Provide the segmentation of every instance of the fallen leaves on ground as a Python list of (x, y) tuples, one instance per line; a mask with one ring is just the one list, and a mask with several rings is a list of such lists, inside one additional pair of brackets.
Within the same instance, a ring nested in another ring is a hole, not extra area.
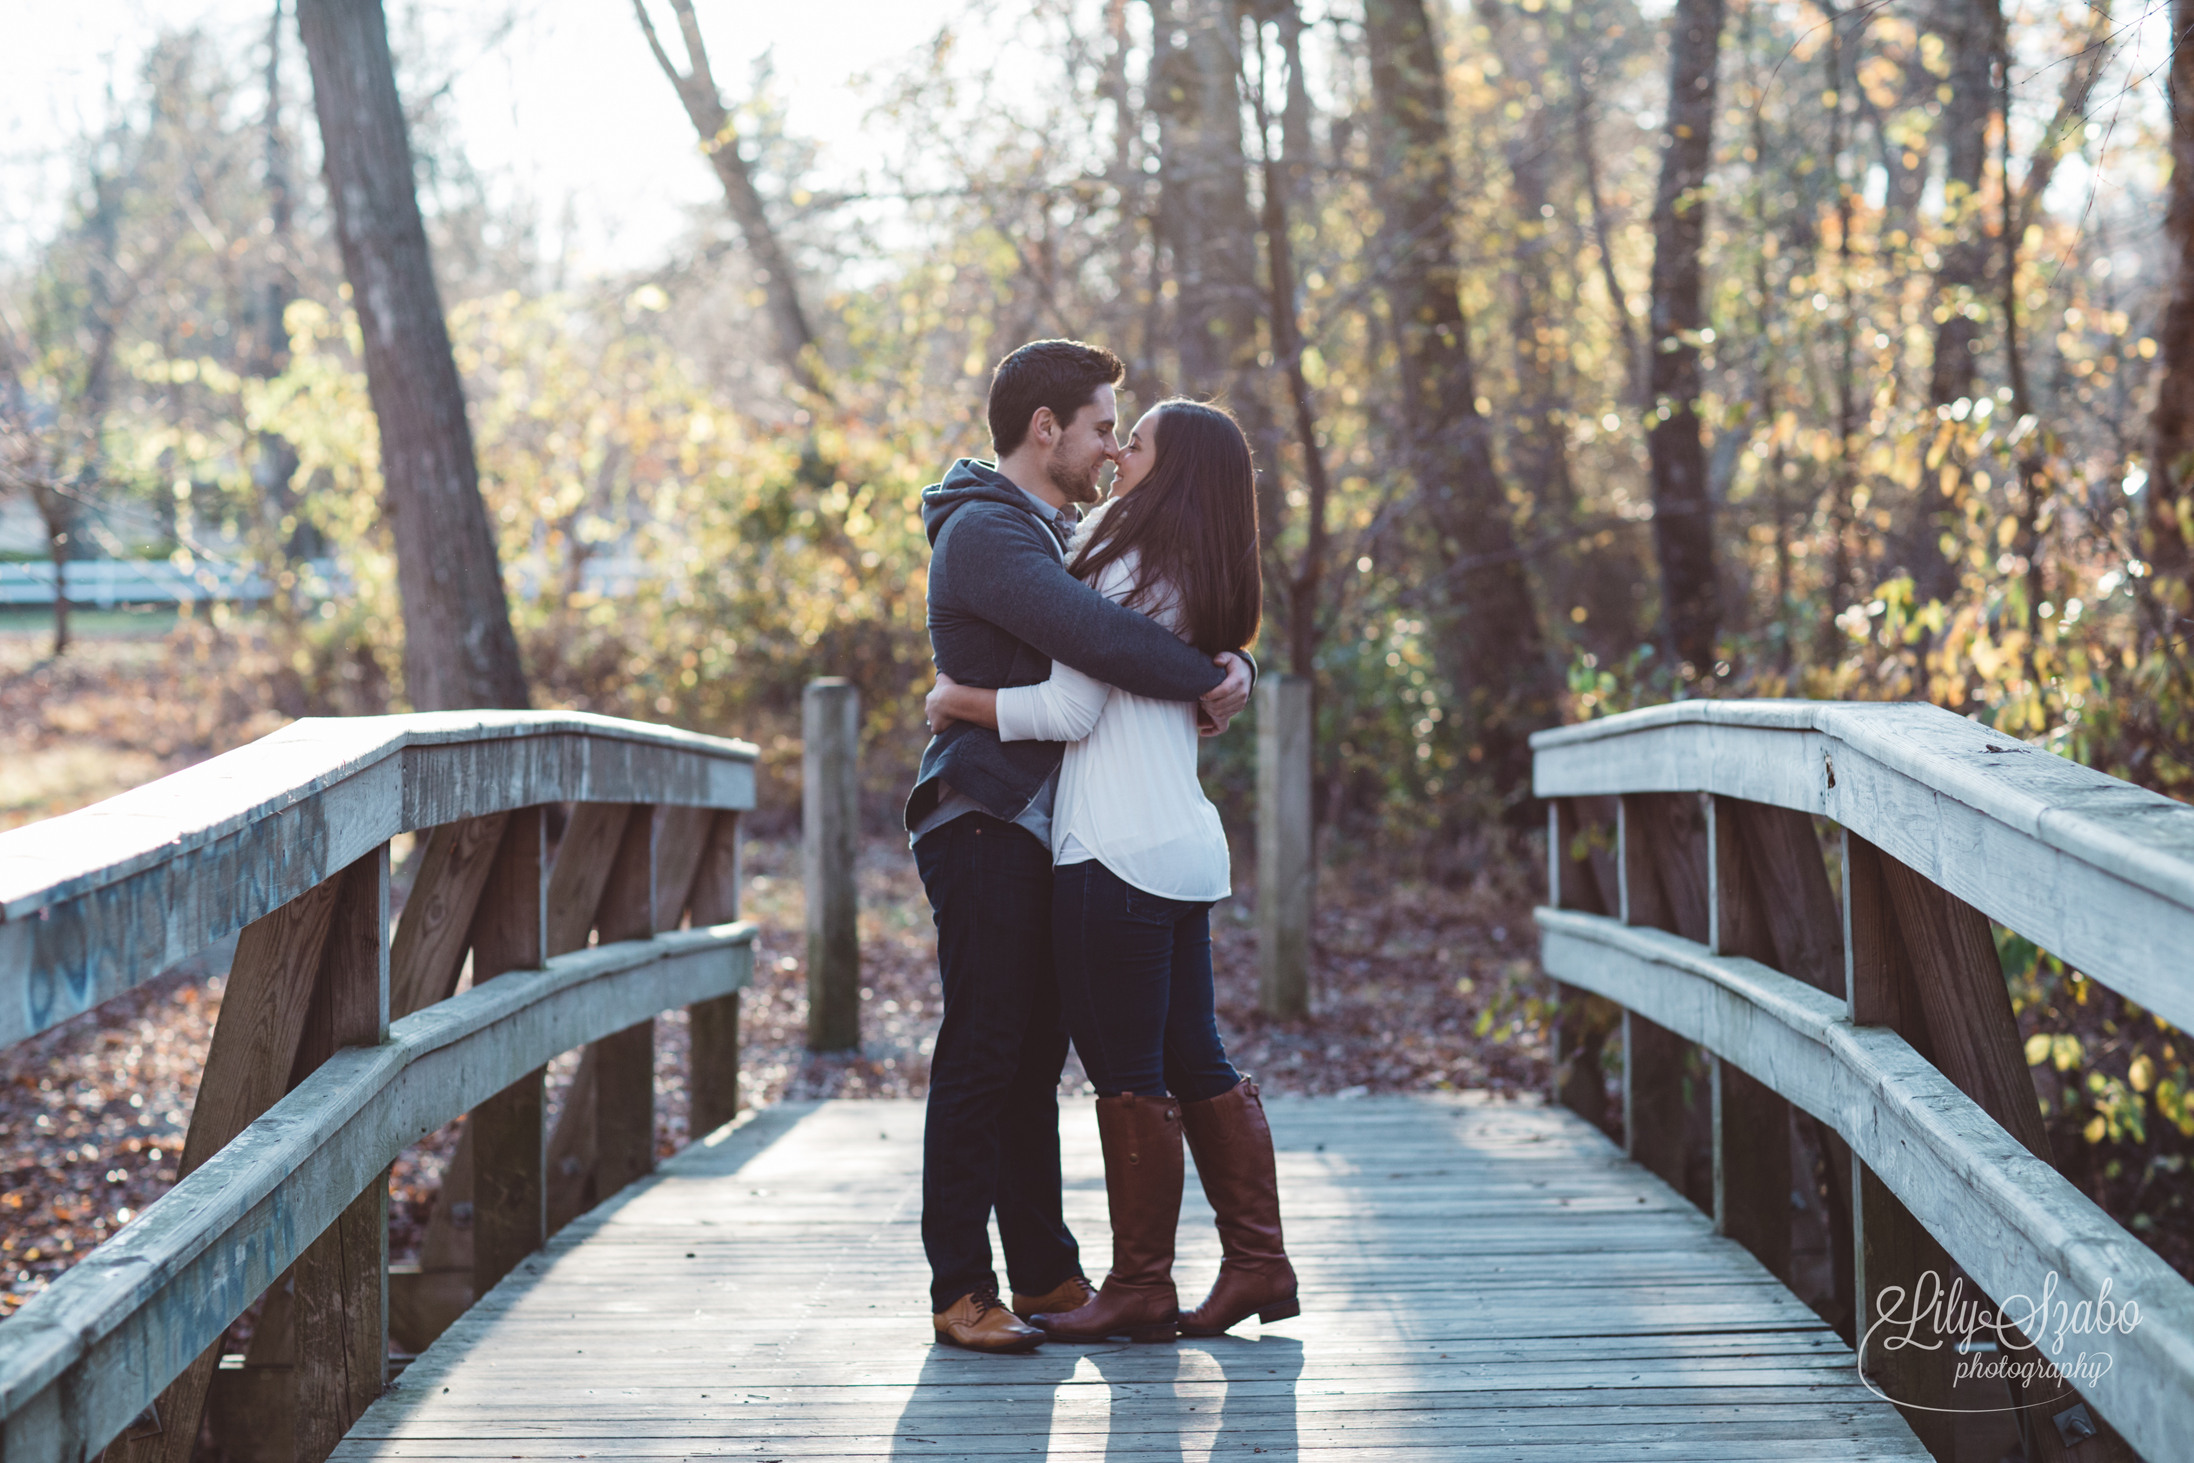
[(175, 1183), (188, 1117), (209, 1042), (221, 981), (169, 979), (149, 984), (0, 1055), (0, 1317), (8, 1314), (128, 1222)]
[(263, 635), (219, 632), (203, 621), (185, 619), (164, 632), (86, 633), (59, 659), (50, 656), (49, 631), (0, 631), (0, 831), (69, 811), (275, 731), (303, 710), (275, 704), (285, 679)]

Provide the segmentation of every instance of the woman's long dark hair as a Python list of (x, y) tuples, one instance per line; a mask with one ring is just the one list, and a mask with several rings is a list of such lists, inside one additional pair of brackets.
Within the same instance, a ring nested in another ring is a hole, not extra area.
[(1092, 582), (1105, 567), (1132, 551), (1138, 555), (1135, 585), (1125, 604), (1149, 612), (1168, 587), (1178, 598), (1183, 638), (1209, 655), (1250, 646), (1260, 623), (1262, 594), (1255, 486), (1250, 447), (1233, 415), (1214, 405), (1176, 398), (1158, 402), (1153, 462), (1144, 481), (1105, 513), (1071, 567), (1078, 577)]

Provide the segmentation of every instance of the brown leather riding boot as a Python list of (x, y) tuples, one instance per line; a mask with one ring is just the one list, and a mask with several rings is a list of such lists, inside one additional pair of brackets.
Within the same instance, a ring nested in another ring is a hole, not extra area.
[(1104, 1161), (1114, 1249), (1111, 1269), (1094, 1298), (1069, 1312), (1033, 1315), (1032, 1321), (1055, 1340), (1096, 1341), (1123, 1334), (1137, 1343), (1175, 1340), (1178, 1301), (1171, 1275), (1184, 1175), (1180, 1105), (1170, 1097), (1125, 1096), (1100, 1098), (1096, 1105)]
[(1180, 1317), (1179, 1331), (1187, 1336), (1216, 1336), (1256, 1312), (1265, 1323), (1299, 1315), (1297, 1280), (1283, 1248), (1273, 1143), (1256, 1084), (1246, 1078), (1217, 1098), (1181, 1104), (1183, 1124), (1205, 1193), (1215, 1212), (1223, 1253), (1220, 1275), (1205, 1302)]

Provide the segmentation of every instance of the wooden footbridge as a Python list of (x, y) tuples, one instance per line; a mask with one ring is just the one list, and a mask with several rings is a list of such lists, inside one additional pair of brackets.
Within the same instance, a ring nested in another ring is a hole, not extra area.
[[(2194, 1030), (2194, 812), (1922, 706), (1684, 703), (1542, 735), (1536, 789), (1551, 809), (1543, 962), (1562, 985), (1557, 1086), (1547, 1102), (1437, 1096), (1271, 1102), (1302, 1318), (1209, 1341), (978, 1357), (929, 1345), (918, 1229), (919, 1105), (849, 1101), (737, 1111), (737, 1008), (754, 932), (737, 918), (737, 816), (754, 801), (751, 746), (599, 717), (503, 712), (309, 722), (86, 811), (0, 836), (0, 1045), (27, 1040), (228, 935), (239, 941), (174, 1189), (0, 1326), (0, 1463), (246, 1459), (1269, 1457), (1766, 1460), (1954, 1458), (1975, 1391), (1952, 1373), (1981, 1355), (2025, 1366), (1995, 1388), (2028, 1458), (2184, 1458), (2194, 1429), (2194, 1290), (2055, 1173), (1993, 946), (1991, 920), (2018, 931), (2180, 1029)], [(387, 1167), (408, 1145), (469, 1113), (420, 1268), (387, 1267)], [(654, 1017), (689, 1011), (694, 1144), (658, 1165), (654, 1142)], [(1832, 1285), (1809, 1306), (1793, 1292), (1793, 1152), (1827, 1173)], [(1066, 1106), (1069, 1212), (1098, 1270), (1106, 1232), (1092, 1114)], [(1991, 1330), (1911, 1316), (1938, 1277), (2003, 1308)], [(1191, 1184), (1179, 1276), (1193, 1290), (1218, 1259)], [(413, 832), (418, 873), (400, 920), (389, 920), (389, 840)], [(546, 1122), (544, 1065), (586, 1049), (557, 1123)], [(1620, 1066), (1621, 1113), (1605, 1112), (1607, 1067)], [(257, 1306), (248, 1348), (224, 1339)]]

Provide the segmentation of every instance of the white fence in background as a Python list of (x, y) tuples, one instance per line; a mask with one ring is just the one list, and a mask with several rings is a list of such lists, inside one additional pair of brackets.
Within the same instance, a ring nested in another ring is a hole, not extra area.
[[(96, 559), (67, 562), (64, 580), (70, 604), (108, 609), (118, 604), (177, 605), (222, 601), (247, 603), (265, 601), (272, 592), (272, 582), (254, 566), (200, 562), (186, 569), (168, 560), (130, 560)], [(49, 562), (0, 563), (0, 606), (46, 606), (55, 602), (55, 566)], [(332, 559), (316, 559), (299, 566), (313, 577), (331, 583), (336, 569)]]
[[(271, 582), (256, 566), (201, 560), (185, 569), (168, 560), (90, 559), (66, 564), (66, 592), (71, 605), (110, 608), (116, 605), (184, 605), (218, 601), (249, 604), (266, 601), (273, 592)], [(579, 579), (580, 592), (611, 600), (632, 598), (647, 582), (647, 567), (631, 552), (597, 554), (582, 562)], [(50, 561), (0, 563), (0, 606), (50, 606), (54, 600), (55, 568)], [(301, 561), (297, 567), (308, 594), (316, 598), (345, 592), (347, 584), (331, 557)], [(514, 593), (526, 601), (538, 599), (548, 581), (537, 563), (523, 557), (514, 564)]]
[[(650, 580), (650, 568), (631, 549), (623, 547), (590, 552), (579, 567), (579, 592), (610, 600), (634, 598)], [(507, 579), (516, 598), (529, 602), (537, 601), (545, 592), (560, 592), (569, 582), (566, 566), (545, 567), (543, 555), (529, 553), (518, 556), (506, 565)], [(673, 589), (678, 581), (673, 575), (668, 582)]]

